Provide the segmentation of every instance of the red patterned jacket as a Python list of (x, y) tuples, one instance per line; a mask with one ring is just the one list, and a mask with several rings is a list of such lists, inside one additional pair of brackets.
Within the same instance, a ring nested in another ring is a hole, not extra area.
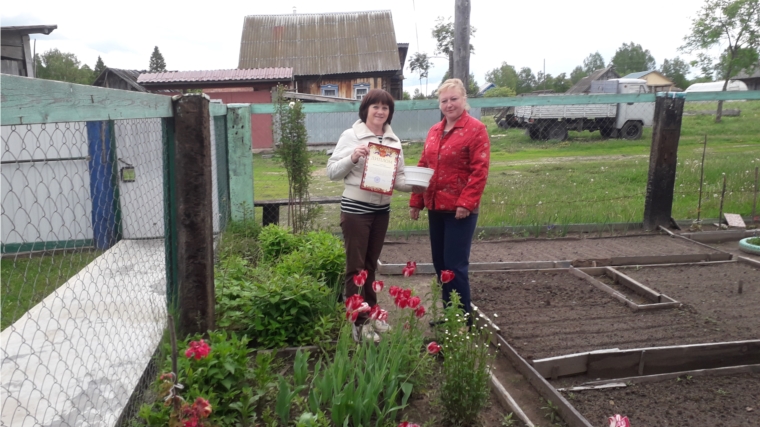
[(431, 168), (435, 171), (424, 194), (412, 194), (409, 206), (421, 209), (426, 206), (429, 210), (448, 211), (455, 211), (458, 206), (476, 212), (486, 184), (490, 161), (490, 141), (485, 125), (465, 112), (444, 137), (443, 132), (446, 122), (445, 118), (429, 130), (418, 166)]

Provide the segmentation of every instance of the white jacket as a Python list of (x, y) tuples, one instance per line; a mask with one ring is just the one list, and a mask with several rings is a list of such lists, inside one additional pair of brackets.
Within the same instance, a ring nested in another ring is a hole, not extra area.
[[(335, 181), (343, 179), (345, 187), (343, 196), (354, 200), (377, 205), (383, 205), (390, 204), (390, 196), (359, 189), (364, 168), (365, 159), (361, 157), (355, 165), (350, 158), (356, 147), (362, 145), (366, 146), (370, 142), (379, 143), (378, 138), (361, 120), (357, 120), (352, 127), (342, 133), (334, 151), (327, 163), (327, 174), (330, 180)], [(403, 152), (400, 140), (393, 132), (390, 125), (385, 124), (382, 144), (401, 150), (397, 167), (394, 189), (406, 192), (412, 192), (412, 186), (405, 183), (404, 164)]]

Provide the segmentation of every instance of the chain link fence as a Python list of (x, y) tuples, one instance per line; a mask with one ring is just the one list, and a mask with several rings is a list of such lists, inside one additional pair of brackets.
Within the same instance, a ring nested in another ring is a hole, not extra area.
[[(2, 126), (2, 381), (2, 426), (39, 426), (125, 425), (136, 416), (148, 385), (157, 377), (155, 359), (167, 325), (167, 267), (167, 231), (170, 225), (166, 210), (167, 164), (162, 118), (86, 122), (75, 122)], [(218, 241), (229, 213), (224, 117), (210, 118), (213, 166), (213, 228)]]
[[(492, 114), (479, 117), (488, 128), (492, 144), (492, 160), (488, 184), (481, 201), (479, 226), (500, 228), (516, 226), (531, 234), (567, 232), (568, 225), (590, 223), (609, 228), (617, 223), (634, 230), (643, 218), (654, 122), (655, 102), (553, 105), (549, 104), (482, 108)], [(709, 227), (723, 212), (738, 213), (747, 218), (757, 216), (755, 170), (760, 164), (760, 101), (747, 100), (724, 103), (725, 114), (720, 124), (715, 123), (716, 102), (689, 102), (687, 98), (682, 119), (672, 217), (685, 222), (709, 219)], [(286, 173), (279, 165), (276, 153), (255, 156), (254, 161), (255, 200), (259, 204), (264, 201), (287, 198)], [(394, 131), (405, 141), (404, 150), (407, 165), (416, 165), (423, 145), (408, 137), (407, 117), (416, 117), (414, 128), (428, 130), (438, 119), (421, 120), (420, 112), (440, 114), (437, 110), (419, 110), (413, 116), (397, 110), (393, 120)], [(327, 179), (325, 166), (333, 145), (312, 156), (313, 178), (310, 190), (312, 197), (338, 199), (344, 190), (342, 181), (334, 182)], [(427, 221), (411, 221), (408, 216), (408, 194), (397, 192), (393, 195), (390, 230), (400, 232), (425, 230)], [(337, 203), (321, 204), (315, 227), (339, 232), (340, 209)], [(256, 215), (267, 223), (278, 220), (281, 225), (287, 223), (286, 208), (276, 210), (257, 207)], [(337, 136), (354, 121), (349, 113), (339, 113), (347, 116), (342, 126), (332, 122), (333, 131)], [(307, 122), (318, 122), (316, 117), (324, 114), (307, 114)], [(726, 176), (726, 192), (722, 192), (724, 172)], [(516, 103), (526, 104), (526, 98), (516, 98)], [(702, 159), (705, 138), (707, 142), (704, 163)], [(700, 173), (704, 174), (700, 195)]]

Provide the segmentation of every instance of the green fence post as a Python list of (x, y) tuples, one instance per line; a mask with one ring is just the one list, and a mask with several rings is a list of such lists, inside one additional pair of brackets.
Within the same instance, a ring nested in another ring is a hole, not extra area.
[(251, 129), (251, 109), (249, 104), (229, 104), (226, 117), (229, 166), (229, 186), (231, 217), (233, 221), (244, 220), (246, 215), (253, 215), (253, 205), (254, 201)]
[(226, 116), (214, 116), (215, 141), (216, 145), (217, 173), (218, 192), (219, 220), (220, 232), (224, 231), (230, 218), (230, 204), (229, 179), (228, 166), (229, 162), (226, 123)]

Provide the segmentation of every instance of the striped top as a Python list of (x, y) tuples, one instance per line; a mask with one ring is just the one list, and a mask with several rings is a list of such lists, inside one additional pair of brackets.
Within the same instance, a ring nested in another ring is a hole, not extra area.
[[(382, 205), (378, 205), (359, 201), (345, 197), (342, 197), (341, 202), (341, 211), (346, 213), (355, 214), (365, 214), (390, 213), (390, 204)], [(383, 136), (381, 135), (376, 135), (380, 144), (382, 144)]]

